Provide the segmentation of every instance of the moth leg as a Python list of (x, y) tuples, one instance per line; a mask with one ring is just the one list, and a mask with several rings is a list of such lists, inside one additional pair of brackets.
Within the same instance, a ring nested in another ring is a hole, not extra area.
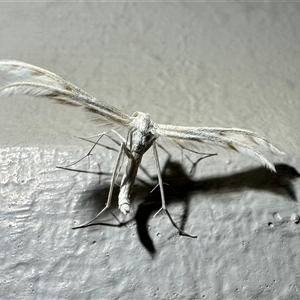
[(90, 221), (81, 225), (72, 228), (75, 229), (86, 227), (90, 225), (93, 222), (103, 213), (109, 208), (110, 208), (111, 204), (112, 197), (113, 191), (114, 186), (117, 179), (117, 176), (119, 172), (120, 167), (122, 163), (123, 154), (126, 153), (127, 148), (126, 147), (126, 146), (122, 141), (121, 146), (114, 169), (111, 180), (109, 192), (107, 201), (105, 207)]
[(117, 152), (119, 151), (115, 149), (99, 143), (99, 141), (94, 142), (94, 141), (91, 140), (91, 138), (96, 137), (100, 135), (104, 135), (106, 136), (112, 141), (119, 146), (121, 146), (121, 142), (114, 138), (110, 135), (107, 133), (111, 132), (118, 136), (120, 140), (124, 142), (126, 145), (126, 139), (122, 136), (116, 131), (112, 129), (111, 130), (92, 136), (86, 138), (78, 137), (81, 139), (88, 142), (99, 145), (100, 146), (106, 147), (107, 149), (112, 150)]
[[(206, 158), (217, 155), (217, 153), (208, 153), (200, 152), (190, 149), (186, 149), (188, 148), (181, 147), (180, 150), (181, 148), (182, 162), (183, 160), (183, 150), (184, 150), (197, 154), (202, 155), (202, 157), (198, 159), (194, 164), (189, 157), (190, 156), (185, 155), (186, 158), (191, 162), (193, 166), (190, 172), (191, 173), (193, 172), (195, 168), (199, 161)], [(157, 146), (163, 150), (168, 156), (167, 164), (170, 161), (171, 155), (167, 149), (158, 143), (157, 142)]]
[(56, 168), (70, 171), (74, 171), (80, 173), (94, 174), (97, 175), (101, 176), (102, 175), (112, 175), (111, 173), (103, 172), (99, 171), (99, 172), (84, 170), (76, 169), (66, 167), (62, 167), (58, 166)]
[(114, 133), (114, 134), (120, 138), (120, 140), (124, 142), (125, 143), (126, 143), (126, 139), (122, 136), (116, 131), (113, 129), (111, 129), (107, 131), (96, 135), (91, 136), (86, 138), (86, 140), (89, 140), (91, 138), (96, 137), (103, 134), (103, 133), (106, 134), (108, 137), (118, 145), (121, 146), (121, 142), (118, 141), (111, 137), (112, 136), (107, 135), (108, 134), (110, 132)]
[(188, 157), (190, 156), (185, 155), (187, 159), (191, 162), (192, 166), (191, 171), (190, 169), (190, 174), (193, 174), (199, 162), (204, 159), (210, 157), (215, 156), (218, 154), (216, 153), (200, 153), (198, 154), (205, 155), (201, 157), (194, 162)]
[(160, 188), (162, 205), (161, 209), (157, 212), (159, 212), (163, 209), (166, 213), (172, 224), (178, 231), (180, 235), (187, 236), (192, 238), (196, 238), (198, 236), (194, 236), (187, 233), (178, 227), (178, 226), (174, 221), (171, 216), (168, 210), (167, 209), (164, 194), (163, 185), (160, 168), (157, 150), (156, 145), (155, 141), (153, 144), (153, 151), (156, 164), (157, 170), (158, 179)]
[[(164, 169), (165, 171), (166, 167), (169, 163), (171, 159), (171, 155), (163, 146), (158, 143), (156, 143), (157, 146), (163, 150), (164, 150), (167, 155), (167, 159), (165, 164), (163, 168), (162, 167), (163, 172), (162, 172), (164, 175)], [(140, 170), (152, 181), (156, 181), (156, 176), (152, 176), (147, 170), (146, 168), (142, 166), (142, 163), (139, 167)], [(149, 192), (152, 193), (159, 185), (157, 182), (156, 186)], [(147, 186), (151, 185), (149, 184), (144, 181), (137, 178), (137, 180), (139, 180), (146, 185), (149, 185)], [(167, 183), (163, 183), (163, 184), (168, 185)]]
[[(104, 144), (100, 144), (99, 142), (96, 142), (90, 139), (91, 138), (77, 137), (82, 140), (90, 143), (95, 144), (98, 146), (100, 146), (104, 147), (109, 150), (111, 150), (116, 152), (120, 151), (112, 147), (110, 147)], [(116, 143), (119, 147), (121, 146), (121, 142), (118, 141), (110, 136), (109, 135), (110, 140), (111, 140)]]
[(92, 151), (93, 151), (97, 144), (98, 145), (102, 145), (98, 143), (104, 135), (105, 136), (112, 140), (114, 142), (119, 146), (121, 146), (121, 143), (109, 135), (108, 133), (111, 132), (115, 133), (116, 135), (120, 137), (123, 142), (125, 142), (125, 139), (118, 133), (114, 130), (111, 130), (101, 133), (98, 135), (96, 136), (99, 136), (95, 143), (87, 138), (88, 139), (82, 138), (80, 139), (85, 140), (93, 143), (93, 145), (86, 155), (85, 155), (74, 163), (73, 163), (64, 167), (67, 168), (69, 167), (77, 164), (85, 158), (90, 156)]

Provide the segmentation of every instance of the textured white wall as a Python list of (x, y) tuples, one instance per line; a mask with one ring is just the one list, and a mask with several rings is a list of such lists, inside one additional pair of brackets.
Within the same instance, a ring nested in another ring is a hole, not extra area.
[[(89, 136), (103, 131), (78, 109), (28, 97), (2, 98), (0, 114), (0, 171), (1, 175), (0, 246), (0, 299), (281, 299), (299, 299), (299, 224), (293, 221), (293, 214), (300, 215), (298, 170), (300, 168), (299, 149), (299, 102), (300, 3), (163, 3), (135, 2), (126, 3), (0, 3), (0, 58), (18, 59), (49, 69), (91, 93), (130, 114), (137, 110), (149, 112), (155, 122), (199, 126), (216, 126), (239, 127), (260, 132), (288, 155), (276, 158), (278, 173), (273, 175), (245, 157), (221, 151), (218, 156), (204, 160), (198, 166), (194, 174), (190, 174), (191, 164), (187, 159), (181, 160), (180, 152), (171, 149), (172, 157), (178, 164), (168, 164), (164, 181), (170, 184), (166, 192), (172, 214), (177, 222), (185, 224), (185, 231), (199, 235), (197, 239), (178, 237), (164, 213), (152, 218), (159, 206), (159, 194), (149, 192), (156, 183), (140, 172), (137, 176), (150, 184), (137, 181), (133, 199), (133, 221), (122, 227), (95, 227), (73, 231), (71, 227), (92, 218), (105, 204), (109, 177), (99, 177), (55, 169), (56, 165), (67, 164), (83, 156), (89, 146), (73, 136)], [(104, 173), (112, 170), (116, 153), (100, 147), (91, 160), (91, 168), (97, 170), (98, 161)], [(153, 159), (149, 152), (142, 163), (152, 175), (156, 175)], [(101, 221), (117, 224), (109, 213)], [(161, 164), (166, 162), (166, 155), (161, 152)]]

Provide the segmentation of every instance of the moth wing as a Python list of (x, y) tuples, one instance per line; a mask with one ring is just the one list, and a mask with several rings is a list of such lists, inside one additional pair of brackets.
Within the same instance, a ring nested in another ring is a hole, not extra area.
[(216, 146), (238, 152), (260, 162), (264, 166), (274, 172), (276, 172), (274, 165), (269, 159), (270, 154), (274, 155), (285, 154), (274, 146), (266, 139), (257, 133), (251, 131), (235, 128), (224, 128), (202, 127), (195, 127), (177, 126), (157, 124), (157, 131), (161, 139), (166, 142), (187, 150), (195, 151), (207, 146)]
[(36, 97), (48, 97), (61, 103), (66, 104), (80, 106), (84, 108), (93, 114), (94, 120), (108, 125), (121, 126), (127, 127), (130, 122), (130, 117), (126, 114), (111, 105), (97, 99), (83, 90), (59, 76), (51, 72), (36, 66), (26, 63), (13, 60), (2, 60), (0, 63), (0, 72), (4, 75), (6, 84), (0, 87), (0, 95), (28, 95)]

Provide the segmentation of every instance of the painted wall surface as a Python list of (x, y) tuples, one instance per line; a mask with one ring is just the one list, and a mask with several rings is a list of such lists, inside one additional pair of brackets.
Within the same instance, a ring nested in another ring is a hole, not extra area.
[(170, 157), (163, 151), (159, 151), (168, 206), (176, 222), (188, 232), (198, 236), (196, 240), (179, 236), (163, 212), (152, 218), (160, 206), (159, 189), (151, 191), (157, 183), (154, 159), (151, 151), (145, 155), (142, 166), (137, 178), (132, 199), (132, 214), (127, 218), (117, 211), (118, 186), (115, 187), (113, 212), (115, 217), (108, 212), (98, 221), (107, 224), (73, 231), (72, 227), (92, 219), (105, 204), (117, 148), (107, 140), (102, 141), (107, 147), (98, 147), (93, 155), (75, 167), (109, 174), (101, 176), (62, 170), (55, 167), (71, 164), (87, 153), (91, 145), (77, 138), (92, 136), (105, 130), (78, 108), (55, 104), (49, 100), (24, 97), (0, 98), (0, 180), (0, 299), (300, 299), (299, 204), (300, 135), (299, 131), (300, 81), (300, 3), (173, 2), (169, 3), (140, 1), (107, 3), (86, 2), (72, 3), (0, 3), (0, 59), (16, 59), (42, 67), (58, 74), (100, 99), (130, 114), (136, 111), (148, 112), (156, 123), (198, 126), (237, 127), (259, 132), (285, 152), (286, 156), (274, 157), (277, 173), (271, 173), (249, 159), (237, 154), (218, 150), (218, 156), (206, 158), (193, 167), (199, 155), (168, 148)]

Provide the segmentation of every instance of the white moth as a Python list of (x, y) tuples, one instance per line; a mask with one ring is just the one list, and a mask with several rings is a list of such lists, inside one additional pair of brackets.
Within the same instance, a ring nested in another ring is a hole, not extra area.
[[(64, 103), (82, 106), (95, 114), (98, 120), (114, 127), (122, 127), (128, 129), (127, 140), (123, 138), (113, 130), (110, 130), (122, 138), (121, 146), (111, 180), (108, 198), (106, 205), (93, 220), (76, 228), (90, 225), (94, 221), (111, 206), (112, 193), (125, 154), (127, 158), (125, 173), (122, 178), (118, 200), (119, 208), (122, 213), (127, 214), (130, 210), (130, 197), (139, 166), (145, 152), (152, 146), (156, 165), (159, 184), (161, 194), (162, 208), (167, 214), (170, 220), (180, 234), (193, 237), (180, 229), (170, 216), (166, 206), (158, 157), (156, 142), (161, 141), (169, 142), (183, 149), (193, 151), (200, 149), (202, 145), (220, 146), (229, 150), (234, 150), (260, 162), (272, 171), (276, 172), (274, 166), (266, 156), (270, 154), (284, 154), (257, 133), (242, 129), (230, 128), (192, 127), (157, 124), (151, 120), (149, 114), (141, 112), (135, 112), (131, 117), (111, 105), (97, 99), (76, 86), (53, 73), (33, 65), (13, 60), (2, 60), (0, 64), (0, 70), (6, 77), (6, 85), (0, 87), (0, 95), (29, 95), (37, 97), (47, 97)], [(101, 136), (106, 135), (104, 132)]]

